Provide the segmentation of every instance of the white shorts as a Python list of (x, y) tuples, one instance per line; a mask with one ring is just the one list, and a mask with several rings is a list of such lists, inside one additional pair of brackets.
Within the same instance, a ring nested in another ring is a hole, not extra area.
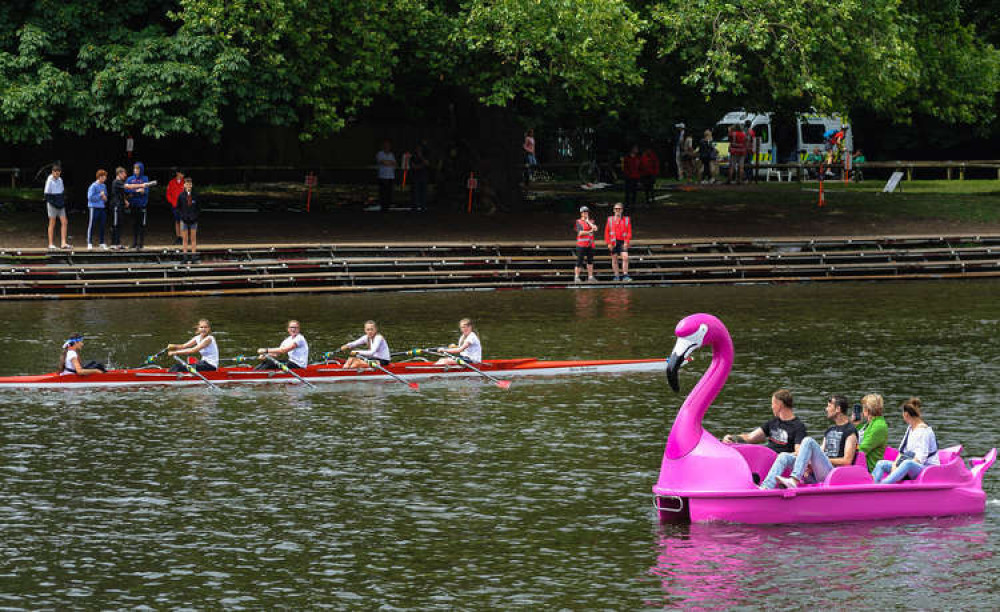
[(66, 211), (65, 207), (61, 208), (57, 208), (47, 203), (46, 204), (48, 218), (52, 219), (61, 217), (66, 219)]

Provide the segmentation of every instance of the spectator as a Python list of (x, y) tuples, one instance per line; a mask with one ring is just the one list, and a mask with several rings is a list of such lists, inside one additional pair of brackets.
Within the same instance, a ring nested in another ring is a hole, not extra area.
[(196, 261), (198, 219), (199, 209), (196, 196), (193, 192), (193, 180), (188, 176), (184, 181), (184, 190), (177, 197), (177, 209), (181, 219), (182, 239), (182, 262), (186, 262), (190, 259), (192, 263)]
[(181, 220), (177, 204), (177, 198), (184, 189), (184, 173), (176, 168), (174, 170), (175, 177), (169, 181), (166, 190), (166, 198), (172, 209), (172, 214), (174, 219), (175, 237), (175, 245), (182, 244), (182, 237)]
[(105, 183), (107, 176), (107, 172), (100, 168), (96, 173), (96, 181), (88, 188), (88, 196), (89, 220), (87, 232), (87, 250), (94, 249), (92, 240), (95, 230), (99, 237), (99, 245), (101, 249), (108, 250), (105, 241), (105, 228), (107, 221), (106, 211), (107, 195), (107, 189)]
[(718, 151), (715, 146), (710, 129), (706, 129), (703, 134), (703, 139), (699, 142), (698, 149), (698, 155), (702, 165), (703, 177), (702, 184), (715, 183), (716, 170), (718, 155)]
[(588, 276), (588, 282), (595, 282), (594, 266), (595, 235), (598, 230), (597, 226), (590, 218), (590, 210), (586, 205), (579, 208), (580, 218), (575, 221), (576, 241), (576, 252), (577, 258), (574, 270), (574, 283), (581, 283), (581, 269), (586, 261)]
[(683, 174), (686, 181), (697, 181), (700, 170), (698, 163), (698, 155), (693, 143), (693, 139), (690, 134), (686, 134), (682, 142), (681, 157), (681, 162), (683, 166)]
[(677, 166), (677, 173), (678, 181), (684, 181), (686, 177), (690, 177), (687, 173), (687, 167), (684, 163), (684, 142), (688, 137), (686, 133), (684, 122), (675, 123), (675, 129), (678, 129), (674, 150), (675, 162)]
[(630, 207), (634, 207), (636, 203), (638, 188), (641, 177), (639, 149), (637, 145), (633, 145), (630, 150), (628, 155), (624, 158), (622, 165), (625, 182), (625, 204)]
[(61, 221), (61, 249), (71, 249), (67, 240), (68, 224), (65, 206), (64, 189), (64, 184), (61, 177), (62, 169), (60, 165), (54, 164), (51, 170), (51, 175), (47, 177), (43, 192), (47, 210), (48, 222), (48, 237), (50, 250), (55, 250), (54, 232), (57, 219)]
[(747, 149), (746, 135), (739, 124), (734, 124), (729, 131), (729, 153), (730, 157), (728, 170), (727, 183), (732, 183), (743, 184), (744, 175), (744, 166)]
[(747, 183), (753, 182), (755, 177), (754, 170), (754, 166), (755, 162), (759, 161), (760, 147), (760, 143), (757, 137), (755, 130), (752, 129), (750, 120), (744, 120), (744, 132), (747, 138), (747, 152), (745, 162), (745, 174), (744, 178)]
[(140, 251), (144, 246), (144, 241), (147, 222), (147, 213), (146, 209), (148, 200), (147, 190), (150, 185), (148, 178), (144, 173), (144, 163), (136, 162), (133, 167), (133, 175), (128, 178), (125, 184), (126, 194), (126, 207), (133, 216), (133, 234), (134, 238), (132, 248)]
[(416, 148), (411, 158), (410, 163), (411, 189), (412, 207), (418, 212), (425, 212), (427, 208), (427, 191), (429, 179), (429, 163), (425, 146), (422, 142)]
[(378, 207), (374, 210), (388, 210), (392, 204), (392, 192), (394, 187), (395, 175), (395, 170), (397, 166), (397, 162), (392, 150), (390, 141), (387, 138), (383, 143), (383, 148), (376, 155), (377, 173), (377, 177), (379, 188), (379, 202)]
[[(623, 280), (627, 282), (632, 280), (628, 274), (628, 249), (632, 236), (632, 230), (630, 218), (623, 215), (623, 204), (619, 202), (613, 206), (613, 216), (608, 218), (605, 226), (604, 239), (608, 247), (611, 257), (614, 281)], [(621, 279), (619, 275), (619, 257), (621, 266)]]
[(645, 196), (645, 202), (646, 206), (651, 206), (653, 201), (653, 197), (656, 180), (660, 172), (660, 161), (657, 155), (651, 147), (647, 146), (642, 153), (640, 160), (640, 171), (641, 181)]
[(824, 161), (824, 157), (819, 147), (813, 147), (813, 151), (806, 156), (805, 163), (810, 166), (807, 170), (809, 178), (818, 178), (819, 174), (819, 169)]
[(524, 152), (525, 168), (524, 183), (528, 185), (533, 170), (538, 164), (536, 153), (536, 145), (533, 128), (529, 128), (526, 132), (522, 147)]
[(116, 176), (113, 182), (112, 182), (108, 213), (111, 224), (111, 247), (115, 249), (122, 249), (121, 238), (121, 221), (124, 215), (125, 207), (125, 189), (124, 187), (127, 174), (126, 170), (121, 166), (116, 169)]

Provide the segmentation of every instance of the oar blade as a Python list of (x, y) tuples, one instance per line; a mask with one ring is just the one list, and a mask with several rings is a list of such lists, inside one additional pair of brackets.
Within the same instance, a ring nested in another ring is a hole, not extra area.
[(415, 382), (409, 382), (408, 385), (411, 389), (415, 390), (419, 390), (419, 384)]
[(508, 380), (498, 380), (495, 385), (499, 387), (500, 388), (506, 390), (510, 388), (512, 381)]

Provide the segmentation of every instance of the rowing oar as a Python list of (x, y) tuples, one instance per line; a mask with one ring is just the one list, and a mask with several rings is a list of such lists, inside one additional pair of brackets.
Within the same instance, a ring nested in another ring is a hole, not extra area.
[(264, 354), (265, 358), (277, 366), (281, 370), (286, 373), (291, 375), (303, 383), (311, 388), (315, 388), (315, 386), (293, 371), (284, 363), (276, 359), (269, 354)]
[(458, 364), (463, 366), (479, 374), (492, 382), (501, 389), (509, 389), (512, 383), (510, 380), (500, 380), (484, 372), (473, 366), (464, 358), (457, 354), (453, 354), (435, 351), (430, 349), (415, 349), (413, 354), (419, 354), (423, 352), (440, 357), (452, 359)]
[(372, 359), (364, 359), (365, 363), (370, 367), (377, 369), (383, 372), (398, 381), (408, 385), (412, 390), (419, 390), (419, 384), (415, 382), (409, 381), (395, 374), (384, 367), (379, 361)]
[(213, 389), (218, 392), (222, 390), (216, 385), (210, 381), (203, 375), (192, 365), (187, 363), (178, 356), (174, 355), (173, 358), (180, 364), (190, 373), (198, 377)]
[(144, 368), (148, 366), (153, 365), (157, 358), (158, 358), (169, 349), (164, 348), (153, 355), (148, 356), (138, 368)]

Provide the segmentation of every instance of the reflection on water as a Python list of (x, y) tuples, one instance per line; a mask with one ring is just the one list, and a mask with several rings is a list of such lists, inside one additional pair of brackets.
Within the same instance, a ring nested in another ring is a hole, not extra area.
[(662, 598), (646, 602), (694, 609), (726, 609), (742, 606), (755, 609), (772, 596), (789, 597), (784, 606), (794, 608), (818, 605), (827, 608), (892, 606), (906, 600), (907, 608), (934, 609), (943, 607), (939, 594), (947, 596), (949, 607), (978, 607), (995, 597), (992, 573), (995, 567), (988, 528), (979, 517), (953, 517), (919, 522), (880, 522), (831, 525), (759, 526), (718, 524), (662, 525), (656, 533), (658, 556), (649, 573), (661, 582)]
[[(419, 393), (395, 382), (324, 385), (315, 391), (298, 385), (225, 387), (218, 395), (201, 386), (164, 390), (79, 390), (0, 394), (0, 608), (207, 608), (634, 609), (644, 606), (706, 608), (996, 608), (1000, 480), (995, 469), (986, 476), (988, 512), (980, 518), (823, 526), (747, 527), (722, 525), (658, 526), (650, 497), (670, 424), (684, 396), (670, 393), (659, 374), (650, 374), (516, 379), (508, 392), (480, 380), (421, 381)], [(52, 369), (59, 344), (70, 330), (88, 332), (87, 357), (137, 363), (169, 341), (189, 338), (191, 324), (202, 315), (211, 319), (224, 357), (278, 343), (287, 318), (298, 318), (317, 354), (356, 337), (361, 320), (375, 318), (396, 350), (453, 341), (459, 318), (475, 317), (488, 356), (567, 358), (663, 357), (674, 344), (673, 326), (685, 314), (702, 310), (719, 314), (733, 334), (737, 355), (733, 374), (704, 422), (717, 435), (758, 425), (768, 416), (770, 391), (788, 385), (796, 393), (796, 410), (814, 435), (825, 428), (825, 394), (885, 393), (891, 439), (904, 431), (894, 409), (909, 394), (921, 395), (942, 445), (964, 443), (968, 455), (982, 455), (998, 441), (1000, 283), (640, 289), (168, 300), (0, 305), (0, 374), (35, 373)], [(704, 354), (681, 373), (682, 387), (689, 390), (709, 361)]]

